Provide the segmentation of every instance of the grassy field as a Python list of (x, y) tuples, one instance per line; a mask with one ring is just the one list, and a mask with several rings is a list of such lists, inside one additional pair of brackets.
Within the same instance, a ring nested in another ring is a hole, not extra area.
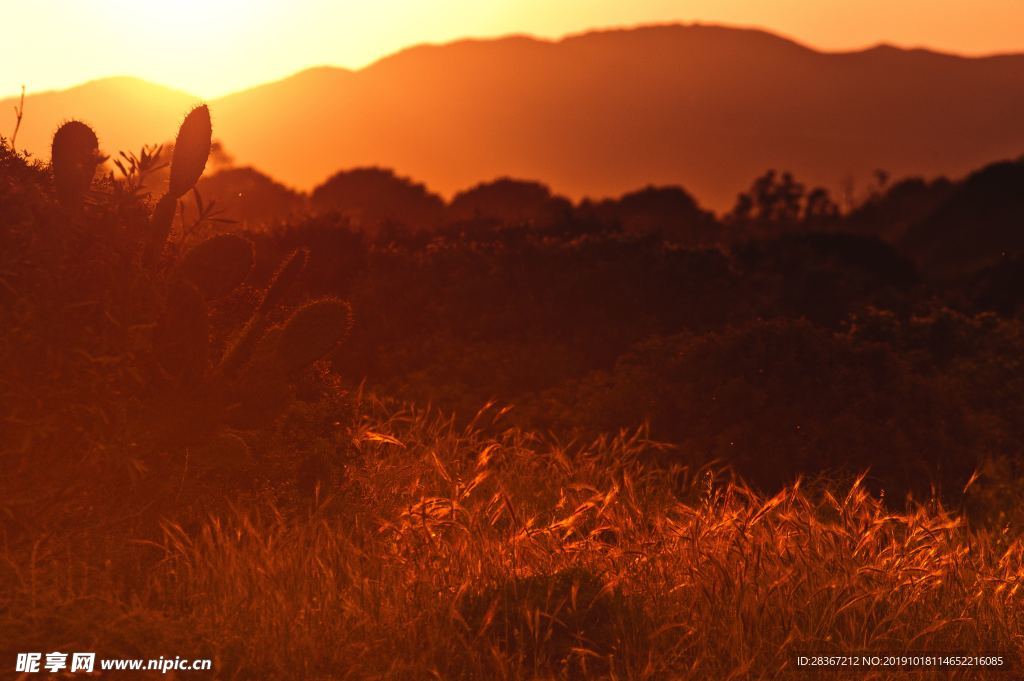
[[(890, 654), (1003, 656), (1003, 679), (1024, 674), (1024, 548), (1019, 497), (1024, 487), (1024, 320), (1012, 295), (991, 310), (990, 291), (1011, 290), (1016, 265), (979, 274), (968, 289), (920, 282), (911, 261), (877, 238), (838, 233), (801, 234), (810, 224), (745, 226), (753, 242), (690, 251), (654, 235), (627, 235), (579, 207), (559, 225), (454, 224), (436, 233), (383, 227), (377, 235), (353, 232), (342, 215), (311, 216), (274, 230), (227, 233), (212, 203), (184, 201), (203, 173), (212, 144), (210, 111), (203, 105), (188, 114), (178, 133), (163, 197), (152, 196), (145, 183), (163, 166), (155, 149), (120, 156), (120, 175), (95, 173), (103, 160), (94, 131), (81, 122), (67, 122), (54, 137), (54, 162), (46, 166), (0, 143), (0, 647), (0, 670), (9, 673), (19, 652), (95, 651), (99, 659), (211, 659), (213, 672), (150, 674), (157, 678), (282, 679), (876, 679), (1001, 678), (991, 667), (908, 669), (881, 665)], [(879, 655), (880, 665), (802, 668), (801, 658)]]
[[(766, 499), (710, 470), (654, 472), (638, 463), (658, 446), (641, 432), (565, 446), (518, 429), (500, 430), (501, 412), (486, 409), (473, 427), (460, 430), (436, 415), (366, 402), (360, 425), (347, 433), (359, 455), (345, 464), (336, 483), (318, 488), (307, 506), (277, 502), (269, 491), (250, 491), (188, 527), (166, 518), (161, 537), (150, 540), (96, 531), (83, 537), (39, 536), (29, 555), (5, 549), (0, 636), (10, 650), (95, 650), (105, 657), (211, 657), (218, 679), (610, 678), (615, 679), (949, 678), (951, 672), (903, 673), (877, 668), (828, 673), (795, 669), (799, 653), (888, 653), (916, 650), (1019, 655), (1024, 647), (1020, 590), (1024, 578), (1024, 543), (995, 533), (971, 531), (957, 516), (933, 505), (892, 513), (860, 487), (792, 486)], [(992, 671), (959, 672), (955, 678), (992, 678)]]

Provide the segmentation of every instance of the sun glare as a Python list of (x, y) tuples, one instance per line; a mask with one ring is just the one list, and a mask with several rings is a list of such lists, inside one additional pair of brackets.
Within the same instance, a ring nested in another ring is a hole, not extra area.
[[(114, 26), (118, 26), (153, 39), (171, 42), (205, 39), (229, 40), (238, 27), (250, 25), (253, 20), (259, 18), (260, 10), (267, 3), (253, 0), (177, 0), (173, 4), (148, 0), (140, 2), (128, 0), (100, 0), (94, 7), (104, 15), (103, 20)], [(160, 44), (154, 44), (154, 49), (160, 49)]]
[(145, 74), (148, 79), (167, 84), (189, 84), (187, 89), (200, 95), (222, 87), (224, 71), (245, 63), (247, 50), (251, 52), (252, 33), (266, 28), (270, 5), (264, 0), (177, 0), (172, 4), (152, 0), (101, 0), (96, 3), (97, 19), (107, 25), (118, 40), (123, 40), (127, 53), (125, 57), (125, 72)]

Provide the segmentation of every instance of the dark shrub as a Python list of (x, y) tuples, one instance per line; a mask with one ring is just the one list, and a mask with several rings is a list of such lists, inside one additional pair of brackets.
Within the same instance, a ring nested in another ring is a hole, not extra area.
[(271, 223), (283, 221), (300, 214), (305, 208), (305, 200), (302, 195), (288, 188), (255, 169), (250, 167), (224, 169), (199, 181), (197, 188), (205, 201), (214, 201), (223, 211), (223, 217), (237, 221), (244, 228), (255, 228)]
[(914, 373), (911, 367), (883, 344), (859, 343), (802, 321), (761, 322), (699, 336), (683, 335), (645, 342), (621, 360), (612, 371), (595, 373), (557, 398), (569, 406), (565, 420), (576, 418), (595, 429), (628, 426), (650, 419), (653, 435), (679, 444), (678, 456), (697, 463), (716, 458), (734, 465), (740, 473), (759, 487), (775, 489), (799, 475), (826, 472), (857, 473), (870, 467), (870, 481), (894, 494), (909, 490), (926, 496), (933, 480), (949, 491), (963, 485), (988, 449), (988, 440), (962, 399), (943, 390), (940, 384)]
[(368, 167), (339, 172), (315, 189), (312, 194), (312, 206), (319, 212), (337, 212), (348, 218), (357, 227), (374, 231), (384, 223), (395, 222), (413, 229), (435, 228), (443, 218), (444, 202), (440, 197), (432, 193), (424, 185), (396, 175), (392, 170), (374, 167)]
[(455, 195), (447, 209), (447, 219), (452, 222), (483, 220), (509, 225), (527, 225), (539, 228), (547, 228), (568, 221), (572, 214), (572, 204), (565, 198), (553, 195), (548, 187), (541, 183), (507, 178), (501, 178), (488, 183), (483, 183)]

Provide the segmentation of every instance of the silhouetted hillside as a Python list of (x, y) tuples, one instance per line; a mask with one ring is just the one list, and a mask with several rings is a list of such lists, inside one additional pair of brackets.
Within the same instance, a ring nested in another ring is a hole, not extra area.
[[(61, 123), (71, 117), (84, 121), (103, 131), (99, 140), (101, 148), (108, 154), (122, 150), (135, 150), (143, 144), (161, 143), (166, 140), (153, 138), (153, 130), (173, 129), (181, 120), (181, 111), (186, 110), (199, 99), (189, 94), (130, 77), (113, 77), (89, 82), (67, 90), (34, 94), (30, 90), (25, 100), (24, 115), (16, 141), (18, 148), (27, 149), (40, 159), (49, 159), (52, 136)], [(8, 99), (0, 102), (4, 117), (0, 123), (0, 136), (9, 137), (13, 125), (13, 118), (9, 129), (7, 116), (18, 100)]]
[[(705, 204), (721, 211), (731, 206), (737, 190), (767, 167), (787, 168), (807, 182), (836, 189), (849, 176), (864, 186), (877, 167), (899, 176), (960, 175), (994, 158), (1016, 156), (1024, 146), (1024, 56), (969, 58), (884, 46), (851, 53), (821, 53), (765, 32), (718, 27), (669, 25), (588, 33), (552, 43), (523, 36), (410, 48), (356, 72), (322, 67), (214, 101), (219, 136), (242, 163), (255, 165), (282, 181), (307, 190), (342, 168), (377, 165), (397, 168), (449, 196), (487, 177), (509, 176), (539, 179), (569, 197), (618, 195), (649, 184), (682, 184)], [(180, 103), (154, 104), (121, 102), (119, 121), (137, 121), (138, 125), (101, 141), (106, 149), (156, 140), (128, 132), (166, 128), (147, 107), (176, 116)], [(23, 143), (41, 154), (57, 119), (42, 116), (35, 97), (28, 98)], [(101, 111), (86, 110), (51, 94), (54, 110), (80, 112), (103, 130), (119, 130)]]
[(912, 226), (907, 233), (904, 242), (905, 249), (916, 257), (924, 268), (940, 275), (955, 275), (977, 270), (1011, 257), (1024, 250), (1024, 161), (992, 164), (972, 174), (957, 186), (955, 191), (929, 215)]
[(910, 227), (933, 214), (944, 202), (955, 189), (955, 184), (945, 177), (940, 177), (932, 181), (926, 181), (921, 178), (909, 178), (898, 182), (884, 191), (871, 196), (852, 211), (847, 220), (847, 228), (852, 231), (869, 233), (890, 241), (900, 241)]
[[(878, 166), (897, 174), (961, 174), (989, 159), (1024, 149), (1024, 129), (1010, 123), (1024, 116), (1024, 57), (965, 59), (932, 53), (883, 48), (848, 54), (822, 54), (763, 32), (700, 26), (666, 26), (585, 34), (554, 43), (521, 37), (412, 48), (350, 75), (324, 70), (304, 75), (310, 89), (301, 90), (286, 82), (234, 95), (216, 103), (226, 142), (241, 156), (303, 187), (321, 180), (341, 165), (380, 164), (399, 168), (449, 195), (488, 175), (538, 178), (570, 196), (619, 194), (653, 182), (681, 184), (719, 210), (730, 205), (737, 189), (766, 167), (786, 167), (810, 182), (835, 187), (847, 174), (866, 180)], [(271, 113), (284, 105), (284, 116)]]

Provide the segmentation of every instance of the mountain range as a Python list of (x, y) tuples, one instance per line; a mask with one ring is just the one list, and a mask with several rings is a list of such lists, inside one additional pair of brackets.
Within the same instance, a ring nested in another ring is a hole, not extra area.
[[(371, 165), (391, 167), (446, 195), (500, 175), (538, 179), (570, 198), (611, 196), (649, 184), (682, 184), (706, 206), (724, 211), (754, 178), (770, 168), (792, 171), (801, 181), (838, 191), (868, 184), (876, 168), (897, 176), (961, 175), (990, 161), (1024, 154), (1024, 55), (966, 57), (883, 45), (856, 52), (821, 52), (761, 30), (677, 24), (591, 32), (554, 41), (518, 36), (412, 47), (356, 71), (324, 66), (211, 101), (215, 134), (232, 156), (302, 190), (309, 190), (340, 169)], [(28, 97), (17, 145), (47, 159), (50, 136), (62, 119), (81, 118), (97, 129), (105, 153), (168, 140), (196, 96), (130, 78), (112, 78)], [(9, 112), (17, 100), (0, 101), (0, 110)]]

